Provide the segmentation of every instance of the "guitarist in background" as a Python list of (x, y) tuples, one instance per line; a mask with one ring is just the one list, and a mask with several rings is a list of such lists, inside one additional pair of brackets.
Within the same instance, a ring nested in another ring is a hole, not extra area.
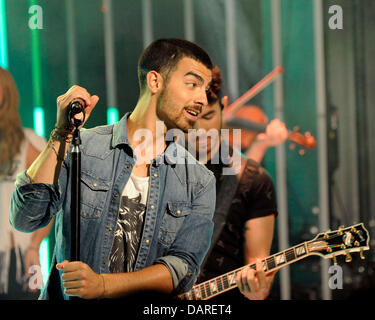
[[(277, 212), (276, 197), (273, 183), (270, 176), (259, 164), (267, 148), (272, 145), (283, 143), (287, 137), (287, 131), (284, 124), (277, 120), (269, 124), (266, 133), (262, 134), (259, 139), (255, 139), (256, 143), (251, 148), (247, 148), (249, 154), (257, 155), (258, 162), (246, 157), (242, 152), (241, 163), (241, 170), (237, 177), (239, 182), (233, 186), (234, 192), (222, 202), (228, 203), (222, 221), (216, 220), (219, 215), (220, 205), (220, 199), (229, 196), (219, 192), (230, 183), (227, 175), (223, 175), (223, 169), (225, 165), (220, 157), (220, 163), (215, 164), (210, 161), (214, 156), (228, 142), (223, 139), (214, 142), (209, 135), (206, 140), (188, 136), (189, 149), (192, 145), (196, 151), (197, 159), (202, 162), (215, 174), (217, 199), (214, 222), (215, 221), (215, 229), (210, 249), (202, 266), (197, 283), (203, 282), (268, 256), (270, 251), (274, 230), (274, 223)], [(227, 96), (220, 101), (220, 95), (222, 80), (219, 68), (215, 67), (212, 71), (212, 81), (208, 94), (208, 100), (209, 104), (199, 116), (196, 127), (205, 131), (212, 129), (220, 130), (222, 126), (222, 111), (227, 103)], [(262, 270), (260, 261), (258, 261), (256, 271), (246, 267), (237, 277), (237, 283), (242, 295), (251, 300), (262, 300), (268, 297), (275, 273), (266, 276)], [(238, 290), (230, 290), (222, 295), (226, 298), (242, 298)], [(207, 153), (207, 159), (200, 159), (198, 150), (205, 149)], [(230, 148), (231, 152), (238, 152), (234, 148)]]

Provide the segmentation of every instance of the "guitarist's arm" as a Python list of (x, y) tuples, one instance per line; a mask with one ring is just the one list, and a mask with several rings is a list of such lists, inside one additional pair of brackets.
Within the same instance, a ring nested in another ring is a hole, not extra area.
[(269, 147), (276, 146), (284, 142), (288, 137), (288, 131), (286, 128), (285, 124), (278, 119), (274, 119), (267, 125), (265, 133), (259, 133), (254, 141), (251, 145), (246, 152), (247, 159), (252, 159), (260, 164), (266, 152)]
[[(244, 257), (247, 264), (253, 263), (258, 259), (266, 258), (269, 255), (273, 237), (274, 229), (274, 224), (275, 218), (274, 213), (266, 216), (248, 220), (245, 225), (245, 232), (244, 236), (245, 240), (244, 247)], [(261, 264), (257, 263), (257, 271), (250, 268), (244, 268), (241, 273), (238, 274), (237, 281), (238, 286), (242, 294), (249, 299), (254, 300), (261, 300), (266, 299), (269, 294), (275, 274), (275, 272), (271, 274), (266, 275), (262, 269)]]

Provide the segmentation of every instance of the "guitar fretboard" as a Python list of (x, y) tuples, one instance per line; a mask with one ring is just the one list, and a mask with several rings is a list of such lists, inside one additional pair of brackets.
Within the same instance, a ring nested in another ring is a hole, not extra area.
[[(237, 287), (236, 278), (237, 274), (247, 267), (249, 267), (256, 270), (256, 263), (246, 265), (240, 268), (199, 284), (195, 284), (191, 290), (177, 297), (183, 300), (205, 300), (224, 292)], [(280, 268), (304, 257), (308, 255), (308, 246), (307, 241), (303, 243), (270, 256), (262, 260), (263, 268), (266, 273)]]

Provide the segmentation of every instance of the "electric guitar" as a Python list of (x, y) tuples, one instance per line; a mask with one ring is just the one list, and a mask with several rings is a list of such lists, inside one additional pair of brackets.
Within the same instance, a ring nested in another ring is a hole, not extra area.
[[(362, 223), (360, 223), (346, 228), (342, 226), (334, 231), (328, 231), (324, 233), (319, 233), (313, 240), (305, 242), (270, 256), (262, 260), (263, 267), (266, 274), (284, 267), (285, 266), (312, 255), (317, 255), (327, 259), (332, 258), (335, 265), (337, 264), (336, 256), (341, 255), (346, 255), (345, 261), (349, 263), (352, 259), (350, 253), (359, 251), (361, 259), (365, 258), (363, 252), (365, 250), (369, 250), (369, 242), (370, 238), (368, 232)], [(236, 280), (237, 273), (248, 267), (256, 269), (255, 263), (253, 263), (227, 273), (207, 281), (194, 285), (191, 290), (176, 297), (182, 300), (206, 300), (227, 291), (237, 287)]]

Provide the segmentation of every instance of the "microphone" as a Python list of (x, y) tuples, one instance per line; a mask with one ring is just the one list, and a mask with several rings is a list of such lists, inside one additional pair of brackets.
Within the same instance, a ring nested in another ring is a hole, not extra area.
[[(85, 103), (80, 99), (76, 99), (71, 101), (68, 107), (68, 114), (67, 112), (68, 121), (71, 125), (73, 121), (75, 127), (77, 127), (81, 125), (85, 120)], [(82, 113), (83, 113), (83, 118), (82, 120), (74, 118), (75, 114), (76, 115)]]

